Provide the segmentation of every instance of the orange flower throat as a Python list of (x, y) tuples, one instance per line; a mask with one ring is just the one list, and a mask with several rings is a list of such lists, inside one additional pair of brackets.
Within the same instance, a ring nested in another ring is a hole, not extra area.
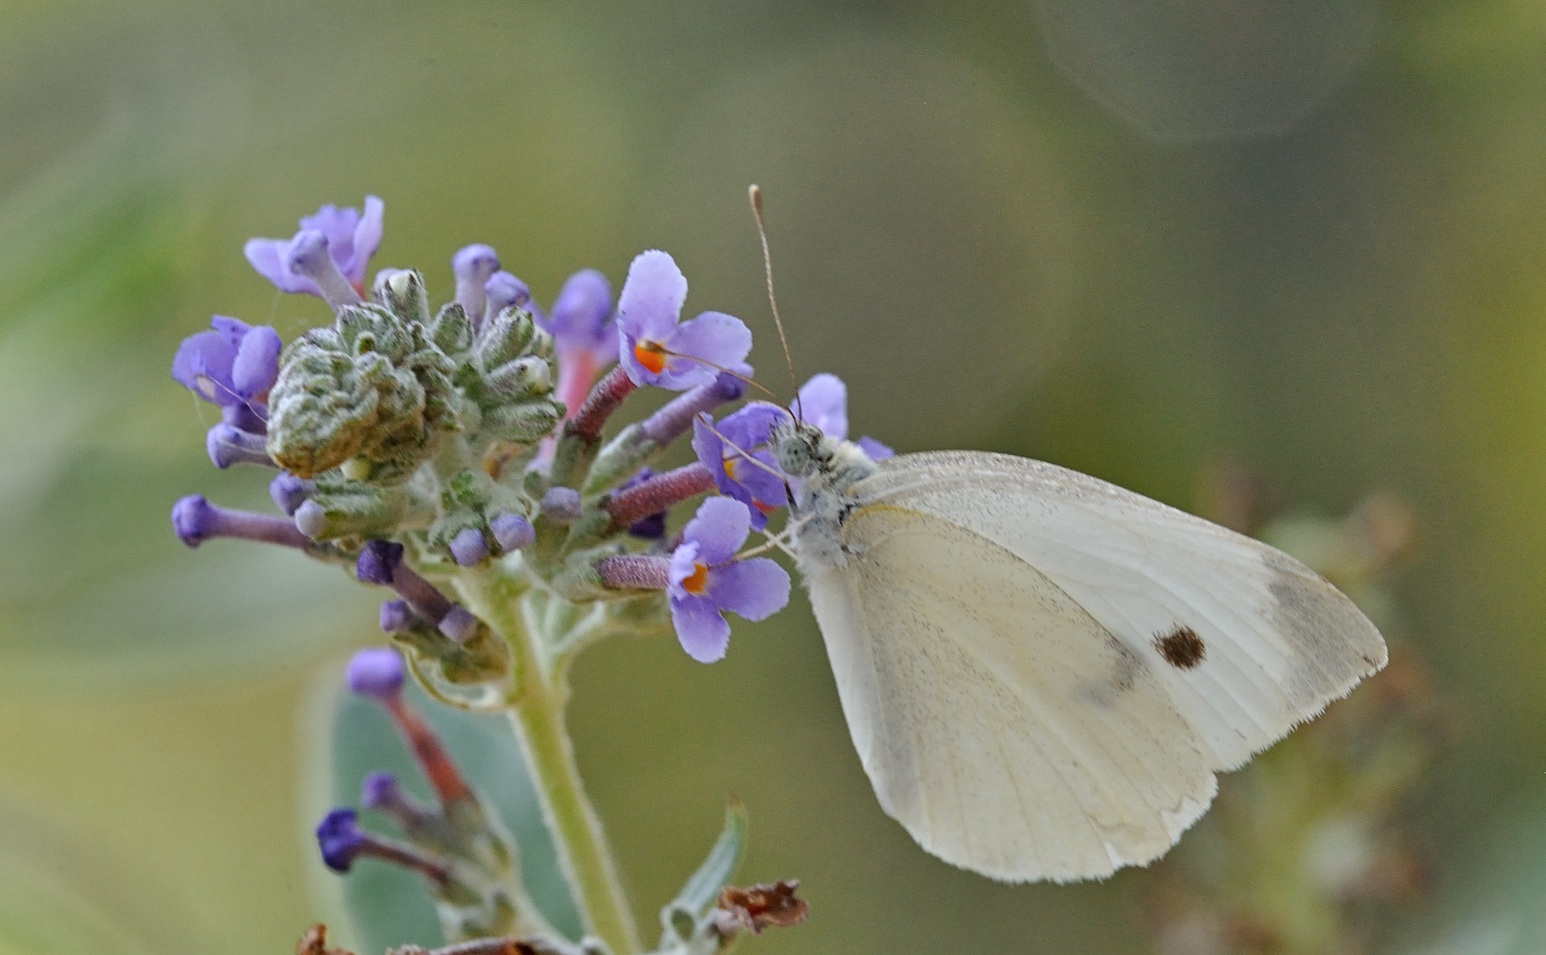
[(682, 581), (682, 585), (685, 591), (694, 596), (702, 595), (706, 587), (708, 570), (706, 564), (694, 562), (694, 572)]
[(639, 364), (654, 374), (661, 374), (665, 368), (667, 352), (662, 344), (642, 339), (634, 346), (634, 355)]

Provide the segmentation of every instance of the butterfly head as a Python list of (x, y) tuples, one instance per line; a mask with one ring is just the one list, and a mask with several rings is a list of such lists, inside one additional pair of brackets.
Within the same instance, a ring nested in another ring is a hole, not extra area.
[(791, 419), (776, 424), (770, 437), (778, 465), (784, 472), (792, 477), (807, 477), (829, 467), (833, 457), (832, 440), (815, 425)]

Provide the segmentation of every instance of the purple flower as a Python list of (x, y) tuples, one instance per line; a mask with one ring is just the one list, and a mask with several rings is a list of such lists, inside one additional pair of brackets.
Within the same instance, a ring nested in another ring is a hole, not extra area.
[(387, 647), (376, 647), (362, 650), (356, 653), (348, 665), (346, 672), (347, 685), (352, 692), (382, 700), (395, 698), (401, 693), (406, 673), (404, 661), (398, 651)]
[(268, 326), (253, 327), (235, 318), (217, 315), (211, 319), (212, 330), (198, 333), (184, 340), (176, 353), (172, 366), (172, 377), (203, 399), (222, 407), (263, 404), (278, 375), (278, 359), (282, 343), (276, 331)]
[(256, 270), (284, 292), (307, 293), (324, 297), (322, 288), (310, 277), (293, 272), (290, 267), (294, 243), (309, 232), (318, 232), (325, 238), (327, 251), (338, 271), (357, 290), (362, 289), (367, 265), (379, 246), (383, 229), (384, 203), (378, 197), (366, 195), (363, 214), (351, 207), (340, 209), (330, 204), (322, 206), (315, 215), (300, 219), (300, 231), (291, 239), (251, 239), (243, 247), (246, 257)]
[(722, 368), (740, 364), (751, 349), (751, 333), (739, 319), (719, 312), (703, 312), (694, 319), (678, 324), (687, 291), (687, 281), (668, 253), (652, 249), (637, 256), (631, 265), (618, 302), (618, 324), (621, 362), (634, 384), (651, 385), (679, 391), (711, 382)]
[(765, 402), (752, 402), (711, 427), (706, 415), (695, 420), (692, 444), (699, 460), (710, 472), (720, 492), (740, 502), (751, 510), (753, 528), (760, 529), (765, 526), (768, 513), (787, 503), (787, 492), (772, 453), (766, 449), (774, 424), (789, 417), (783, 409)]
[(693, 659), (706, 663), (720, 660), (727, 651), (730, 625), (723, 615), (728, 610), (751, 621), (762, 620), (786, 605), (790, 590), (789, 575), (771, 559), (759, 558), (735, 561), (735, 554), (750, 532), (751, 513), (742, 503), (722, 496), (706, 499), (683, 532), (683, 542), (670, 557), (668, 596), (674, 625), (683, 648)]
[[(831, 437), (841, 440), (847, 440), (848, 422), (846, 410), (846, 386), (837, 376), (827, 373), (814, 375), (799, 389), (797, 399), (790, 408), (801, 420), (814, 425)], [(895, 455), (893, 449), (865, 435), (856, 442), (873, 461)]]
[(332, 870), (342, 873), (348, 872), (357, 857), (365, 847), (366, 838), (358, 823), (357, 813), (351, 808), (339, 808), (329, 812), (317, 827), (316, 834), (323, 861)]

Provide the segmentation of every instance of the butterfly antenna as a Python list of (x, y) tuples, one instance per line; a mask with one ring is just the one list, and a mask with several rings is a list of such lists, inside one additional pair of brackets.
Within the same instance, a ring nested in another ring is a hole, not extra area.
[(784, 355), (791, 385), (791, 389), (795, 396), (793, 404), (797, 421), (802, 418), (794, 368), (788, 343), (777, 307), (774, 286), (770, 247), (765, 226), (762, 193), (758, 185), (752, 183), (748, 190), (748, 195), (756, 223), (764, 259), (766, 283), (771, 312), (777, 329)]
[(665, 354), (701, 364), (733, 377), (767, 395), (777, 404), (778, 396), (768, 388), (747, 375), (728, 367), (700, 357), (667, 350), (663, 350)]

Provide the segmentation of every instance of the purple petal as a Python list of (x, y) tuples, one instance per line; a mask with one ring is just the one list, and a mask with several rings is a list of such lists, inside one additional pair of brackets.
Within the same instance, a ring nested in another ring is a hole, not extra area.
[(267, 279), (281, 291), (289, 293), (301, 293), (320, 294), (320, 290), (308, 279), (290, 272), (285, 260), (291, 240), (279, 239), (251, 239), (244, 245), (244, 255), (257, 272)]
[(252, 326), (234, 317), (219, 315), (212, 315), (211, 324), (212, 329), (226, 336), (234, 346), (238, 346), (243, 338), (252, 331)]
[(364, 212), (354, 230), (352, 242), (352, 256), (348, 263), (340, 262), (340, 269), (351, 282), (357, 286), (362, 284), (369, 261), (377, 251), (383, 234), (384, 220), (384, 200), (372, 195), (366, 195), (364, 202)]
[(751, 558), (711, 570), (706, 590), (709, 598), (721, 609), (736, 613), (746, 619), (756, 621), (764, 619), (781, 609), (787, 604), (790, 592), (790, 579), (788, 573), (773, 560), (766, 558)]
[(506, 308), (523, 306), (531, 301), (530, 289), (526, 284), (508, 271), (497, 271), (486, 280), (483, 287), (486, 300), (486, 316), (497, 315)]
[(711, 601), (705, 598), (690, 596), (682, 599), (673, 598), (670, 602), (673, 624), (683, 649), (696, 661), (704, 663), (716, 662), (724, 657), (728, 648), (730, 626)]
[(341, 253), (352, 254), (355, 230), (360, 220), (360, 211), (352, 207), (340, 208), (332, 204), (324, 204), (313, 215), (302, 217), (299, 221), (299, 230), (315, 230), (325, 234), (330, 247), (339, 249)]
[(701, 504), (696, 515), (687, 525), (683, 533), (684, 541), (697, 543), (699, 548), (697, 560), (711, 566), (730, 560), (749, 534), (752, 513), (744, 503), (727, 497), (710, 497)]
[(657, 250), (651, 250), (642, 253), (633, 260), (618, 300), (618, 325), (636, 339), (641, 338), (659, 342), (665, 341), (676, 327), (687, 292), (687, 280), (668, 253)]
[(672, 354), (666, 358), (666, 370), (661, 376), (660, 386), (679, 390), (712, 382), (718, 376), (720, 368), (734, 366), (744, 361), (752, 347), (752, 337), (748, 328), (738, 318), (718, 312), (704, 312), (695, 318), (681, 324), (665, 343)]
[(231, 377), (236, 393), (247, 401), (266, 394), (276, 381), (279, 368), (278, 360), (283, 344), (277, 332), (271, 327), (261, 326), (252, 329), (243, 337), (235, 355), (231, 373)]
[(746, 507), (751, 519), (750, 526), (760, 531), (766, 526), (766, 515), (756, 507), (756, 500), (751, 489), (736, 480), (729, 472), (727, 454), (735, 454), (710, 426), (708, 416), (704, 414), (695, 419), (692, 445), (699, 461), (712, 475), (717, 489)]
[(240, 400), (231, 381), (231, 369), (236, 356), (236, 348), (227, 335), (217, 331), (203, 331), (183, 340), (174, 358), (172, 370), (173, 378), (204, 399), (218, 405), (235, 404)]
[(696, 542), (686, 541), (675, 548), (670, 557), (667, 575), (667, 591), (672, 599), (689, 599), (692, 595), (688, 593), (682, 585), (685, 580), (692, 576), (696, 568), (699, 546)]
[(860, 437), (856, 443), (865, 454), (874, 462), (895, 456), (894, 449), (866, 435)]
[(722, 419), (718, 427), (726, 439), (742, 450), (748, 451), (769, 443), (773, 429), (778, 424), (789, 420), (789, 413), (777, 406), (766, 402), (754, 401)]
[(613, 338), (611, 330), (612, 304), (610, 283), (598, 270), (588, 269), (574, 273), (565, 283), (554, 302), (550, 316), (550, 329), (554, 336), (556, 349), (561, 353), (571, 349), (582, 349), (595, 352), (602, 361), (610, 357)]
[(798, 401), (792, 404), (791, 410), (802, 420), (817, 427), (827, 435), (841, 440), (847, 438), (848, 424), (846, 412), (846, 385), (836, 376), (825, 372), (814, 376), (798, 390)]
[(738, 456), (726, 461), (725, 471), (729, 479), (746, 488), (752, 496), (759, 512), (764, 508), (773, 509), (785, 506), (788, 502), (784, 478), (780, 474), (771, 451), (759, 450), (751, 453), (750, 457)]

